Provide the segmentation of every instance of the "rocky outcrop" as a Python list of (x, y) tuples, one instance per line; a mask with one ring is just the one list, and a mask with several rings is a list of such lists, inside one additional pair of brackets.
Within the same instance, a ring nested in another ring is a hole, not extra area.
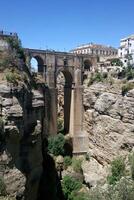
[[(112, 85), (103, 83), (95, 83), (89, 87), (85, 87), (84, 92), (84, 97), (85, 119), (84, 126), (89, 136), (89, 155), (93, 158), (103, 167), (109, 163), (116, 157), (120, 155), (126, 155), (130, 151), (131, 151), (134, 146), (134, 89), (129, 91), (124, 97), (121, 91), (122, 83), (118, 81), (118, 82)], [(92, 169), (88, 166), (85, 173), (90, 176)], [(97, 174), (101, 173), (102, 169), (98, 170)]]
[(1, 140), (0, 147), (0, 173), (3, 178), (6, 185), (6, 191), (8, 195), (13, 197), (18, 196), (21, 200), (25, 195), (25, 199), (32, 200), (37, 199), (38, 191), (41, 177), (43, 170), (42, 161), (43, 163), (42, 146), (42, 131), (44, 115), (44, 100), (43, 93), (38, 90), (29, 90), (26, 86), (22, 86), (12, 87), (6, 83), (0, 84), (0, 130), (1, 128), (0, 136)]

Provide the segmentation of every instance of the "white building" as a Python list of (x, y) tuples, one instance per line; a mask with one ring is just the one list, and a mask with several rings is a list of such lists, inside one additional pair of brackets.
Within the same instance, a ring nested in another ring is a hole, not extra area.
[(124, 66), (127, 66), (129, 60), (130, 64), (134, 64), (134, 35), (131, 35), (125, 38), (120, 40), (120, 46), (118, 50), (118, 55), (122, 62), (123, 62)]
[(109, 58), (115, 58), (118, 54), (118, 50), (116, 48), (109, 46), (98, 44), (90, 43), (88, 44), (82, 45), (70, 51), (71, 52), (77, 54), (86, 54), (95, 55), (99, 57), (101, 62), (101, 59), (103, 62), (103, 58), (105, 60)]

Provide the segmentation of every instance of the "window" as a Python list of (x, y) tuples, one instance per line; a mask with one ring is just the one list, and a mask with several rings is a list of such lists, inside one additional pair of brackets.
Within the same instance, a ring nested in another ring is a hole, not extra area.
[(64, 66), (67, 66), (68, 64), (66, 57), (64, 60)]
[(87, 53), (87, 49), (86, 50), (85, 48), (84, 53)]

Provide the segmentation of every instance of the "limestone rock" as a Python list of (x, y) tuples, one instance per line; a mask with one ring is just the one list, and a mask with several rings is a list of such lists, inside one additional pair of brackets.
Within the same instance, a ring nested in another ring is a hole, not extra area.
[(84, 129), (88, 132), (89, 142), (89, 149), (92, 153), (93, 157), (100, 163), (104, 165), (108, 163), (115, 157), (118, 155), (126, 155), (130, 151), (131, 151), (134, 146), (134, 90), (130, 90), (125, 96), (122, 96), (121, 91), (122, 86), (120, 81), (112, 85), (103, 83), (96, 83), (87, 88), (85, 85), (84, 94), (84, 106), (85, 110), (84, 117), (85, 118), (84, 123)]
[(24, 193), (26, 181), (26, 178), (25, 177), (18, 169), (14, 168), (12, 169), (11, 169), (4, 174), (4, 181), (6, 185), (6, 190), (7, 194), (13, 197), (15, 196), (19, 193), (25, 194)]
[(103, 183), (105, 178), (106, 178), (107, 174), (107, 172), (106, 167), (104, 167), (100, 164), (93, 158), (91, 158), (90, 161), (83, 161), (82, 167), (85, 181), (89, 186), (90, 187), (94, 187), (99, 183)]
[(24, 190), (27, 197), (28, 195), (28, 200), (36, 200), (37, 198), (40, 181), (43, 169), (42, 162), (43, 162), (42, 147), (42, 138), (41, 134), (42, 130), (42, 124), (44, 113), (44, 99), (43, 94), (39, 91), (29, 91), (27, 87), (21, 86), (15, 88), (11, 88), (5, 84), (0, 84), (0, 94), (1, 116), (2, 116), (1, 121), (4, 125), (4, 129), (0, 133), (0, 138), (4, 139), (0, 143), (0, 173), (4, 178), (8, 195), (14, 197), (24, 195)]

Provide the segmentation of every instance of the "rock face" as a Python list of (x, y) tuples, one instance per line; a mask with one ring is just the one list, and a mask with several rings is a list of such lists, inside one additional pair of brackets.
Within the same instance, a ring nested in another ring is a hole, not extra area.
[(25, 199), (32, 200), (37, 199), (37, 197), (40, 181), (41, 176), (43, 169), (42, 164), (43, 160), (42, 149), (42, 123), (44, 115), (44, 100), (43, 95), (40, 91), (36, 90), (30, 90), (24, 87), (11, 87), (5, 83), (0, 84), (0, 130), (1, 128), (0, 137), (0, 174), (4, 177), (4, 181), (6, 185), (6, 190), (7, 194), (14, 197), (17, 196), (21, 197), (25, 196)]
[(121, 91), (121, 86), (115, 85), (107, 85), (99, 83), (91, 86), (85, 89), (84, 94), (85, 119), (85, 128), (89, 134), (89, 148), (97, 159), (102, 161), (99, 162), (103, 163), (111, 161), (115, 156), (120, 155), (127, 153), (133, 148), (134, 144), (134, 90), (130, 90), (125, 96), (122, 96)]
[[(130, 152), (134, 146), (134, 90), (130, 90), (125, 96), (122, 96), (121, 91), (122, 83), (116, 83), (112, 85), (108, 84), (101, 83), (97, 83), (85, 88), (84, 93), (85, 122), (84, 125), (85, 129), (88, 133), (89, 137), (89, 153), (91, 157), (97, 161), (96, 167), (94, 167), (94, 172), (91, 166), (84, 167), (86, 179), (92, 184), (92, 182), (95, 181), (95, 177), (93, 181), (91, 177), (98, 175), (97, 179), (101, 180), (101, 174), (105, 175), (103, 168), (115, 157), (128, 154), (129, 150)], [(97, 174), (92, 176), (93, 173)], [(98, 169), (98, 165), (102, 165), (99, 167)], [(93, 160), (91, 160), (93, 165)]]
[[(85, 88), (84, 91), (84, 97), (85, 119), (84, 126), (89, 136), (89, 152), (90, 156), (94, 158), (97, 162), (103, 166), (109, 163), (115, 157), (119, 155), (126, 155), (130, 151), (131, 151), (134, 146), (134, 89), (129, 91), (125, 96), (122, 96), (121, 91), (122, 83), (113, 84), (113, 85), (101, 83), (97, 83)], [(90, 166), (85, 173), (90, 174)]]

